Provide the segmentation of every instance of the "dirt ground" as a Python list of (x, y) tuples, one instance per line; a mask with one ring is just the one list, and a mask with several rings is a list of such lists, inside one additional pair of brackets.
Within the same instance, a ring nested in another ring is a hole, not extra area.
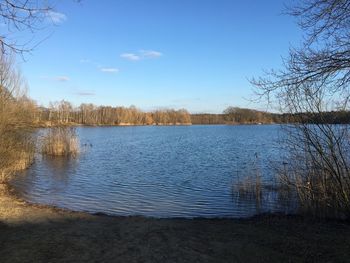
[(318, 221), (295, 216), (266, 215), (248, 219), (156, 219), (140, 217), (113, 217), (68, 211), (45, 206), (31, 205), (15, 197), (10, 189), (5, 185), (0, 185), (0, 262), (125, 262), (309, 262), (350, 262), (350, 223), (335, 221)]

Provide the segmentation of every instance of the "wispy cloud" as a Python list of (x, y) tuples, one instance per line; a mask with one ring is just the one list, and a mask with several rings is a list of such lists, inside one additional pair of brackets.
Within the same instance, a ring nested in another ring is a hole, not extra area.
[(141, 59), (142, 58), (138, 55), (133, 53), (124, 53), (120, 55), (120, 57), (125, 59), (128, 60), (133, 61), (137, 61)]
[(141, 50), (135, 53), (123, 53), (119, 56), (122, 58), (131, 61), (137, 61), (145, 59), (154, 59), (159, 58), (164, 55), (161, 52), (153, 50)]
[(79, 91), (81, 92), (76, 92), (75, 95), (82, 96), (95, 96), (95, 93), (90, 91)]
[(68, 81), (71, 79), (67, 76), (59, 76), (52, 78), (57, 81), (64, 82)]
[(58, 12), (52, 11), (48, 11), (46, 14), (47, 19), (54, 23), (55, 24), (60, 24), (66, 21), (67, 20), (67, 16), (65, 14)]
[(152, 59), (161, 57), (163, 54), (161, 52), (152, 50), (141, 50), (140, 53), (141, 53), (143, 58), (148, 58)]
[(119, 69), (115, 68), (100, 68), (101, 73), (102, 72), (109, 73), (118, 73), (119, 71)]
[(101, 72), (107, 73), (114, 74), (119, 72), (119, 69), (115, 67), (107, 67), (105, 66), (101, 63), (95, 61), (91, 59), (83, 58), (82, 60), (81, 58), (79, 62), (82, 64), (85, 64), (90, 65), (95, 67)]

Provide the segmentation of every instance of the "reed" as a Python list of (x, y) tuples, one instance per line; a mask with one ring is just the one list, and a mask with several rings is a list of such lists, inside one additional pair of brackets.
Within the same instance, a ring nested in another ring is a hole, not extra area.
[(239, 194), (240, 197), (249, 198), (253, 198), (257, 200), (261, 200), (262, 191), (262, 187), (261, 176), (258, 174), (254, 176), (250, 175), (249, 175), (240, 180), (233, 185), (233, 191)]
[(259, 164), (259, 160), (258, 155), (259, 154), (255, 153), (255, 157), (252, 163), (251, 168), (248, 173), (242, 178), (237, 177), (234, 184), (233, 183), (232, 188), (233, 192), (238, 193), (239, 196), (243, 198), (250, 198), (256, 199), (257, 203), (261, 201), (263, 187), (261, 177), (261, 170)]
[(53, 156), (70, 156), (75, 157), (79, 154), (80, 150), (79, 144), (79, 140), (74, 127), (55, 127), (49, 129), (46, 135), (43, 137), (42, 142), (41, 152), (46, 155)]
[(17, 172), (26, 169), (33, 163), (35, 150), (35, 146), (34, 141), (30, 138), (22, 138), (24, 137), (19, 138), (7, 136), (8, 137), (0, 139), (1, 144), (0, 151), (0, 183), (4, 183), (8, 181), (11, 177), (13, 175)]
[(350, 219), (350, 202), (348, 198), (350, 192), (350, 188), (344, 178), (337, 179), (326, 170), (317, 168), (310, 166), (303, 170), (294, 168), (296, 170), (290, 170), (282, 175), (283, 180), (281, 180), (281, 184), (286, 187), (295, 192), (297, 196), (299, 204), (299, 213), (308, 214), (313, 216), (326, 218), (329, 217), (333, 218)]

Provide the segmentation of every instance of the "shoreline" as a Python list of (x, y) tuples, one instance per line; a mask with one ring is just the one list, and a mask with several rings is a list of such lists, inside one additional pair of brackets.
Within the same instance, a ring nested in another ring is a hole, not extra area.
[(3, 262), (76, 262), (206, 262), (270, 262), (293, 261), (343, 262), (350, 259), (350, 224), (342, 221), (317, 220), (298, 216), (270, 215), (262, 215), (245, 219), (211, 218), (195, 218), (191, 219), (177, 218), (148, 218), (140, 216), (113, 216), (72, 211), (46, 205), (31, 204), (19, 198), (11, 187), (6, 184), (0, 184), (0, 251)]
[(51, 124), (39, 123), (33, 126), (36, 128), (44, 128), (67, 127), (170, 127), (193, 126), (256, 126), (277, 125), (292, 124), (290, 123), (200, 123), (202, 124), (197, 123), (193, 123), (163, 124), (109, 124), (87, 124), (75, 123), (71, 123)]

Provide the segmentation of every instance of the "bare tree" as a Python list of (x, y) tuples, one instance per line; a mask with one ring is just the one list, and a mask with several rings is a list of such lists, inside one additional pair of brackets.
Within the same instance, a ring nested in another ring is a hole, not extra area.
[(18, 70), (14, 67), (14, 63), (2, 54), (0, 52), (0, 69), (5, 69), (0, 71), (0, 182), (5, 180), (15, 171), (21, 169), (26, 168), (32, 160), (33, 156), (34, 146), (31, 136), (31, 126), (34, 124), (37, 106), (29, 99), (25, 96), (25, 85)]
[(40, 29), (40, 25), (45, 19), (49, 18), (52, 11), (48, 1), (42, 0), (33, 1), (23, 0), (0, 0), (0, 23), (7, 27), (7, 33), (0, 35), (0, 47), (2, 53), (22, 53), (31, 50), (32, 47), (28, 47), (28, 43), (19, 42), (18, 39), (17, 34), (24, 31), (32, 33), (39, 29)]
[(338, 125), (330, 124), (329, 119), (325, 118), (325, 111), (349, 111), (350, 85), (350, 0), (312, 0), (310, 1), (298, 1), (297, 6), (287, 8), (287, 13), (297, 18), (300, 26), (305, 31), (305, 40), (302, 46), (290, 49), (289, 57), (284, 60), (284, 68), (276, 71), (270, 71), (267, 76), (251, 80), (257, 88), (258, 95), (278, 104), (283, 112), (291, 113), (293, 125), (287, 131), (286, 143), (289, 150), (289, 164), (288, 169), (284, 169), (284, 180), (298, 191), (301, 203), (306, 208), (316, 213), (329, 215), (330, 211), (342, 216), (350, 217), (350, 165), (349, 154), (350, 146), (348, 125)]

